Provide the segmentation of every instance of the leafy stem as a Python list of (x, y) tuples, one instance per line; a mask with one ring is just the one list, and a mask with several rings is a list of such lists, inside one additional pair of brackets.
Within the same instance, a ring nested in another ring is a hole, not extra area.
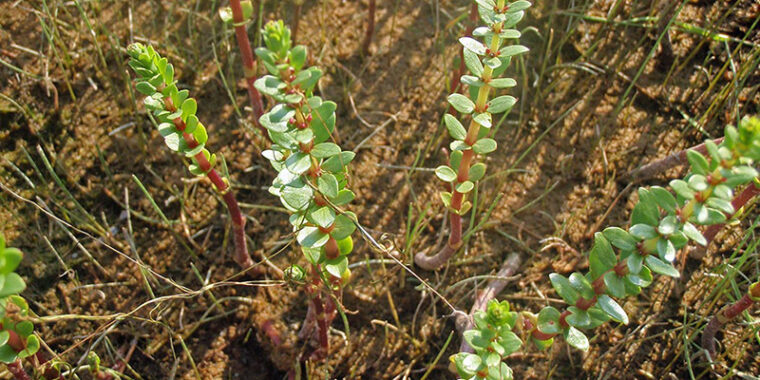
[(170, 149), (192, 159), (192, 163), (189, 167), (190, 172), (198, 176), (206, 176), (222, 196), (232, 219), (235, 247), (235, 261), (245, 270), (254, 265), (247, 249), (245, 233), (245, 219), (236, 200), (234, 193), (226, 180), (222, 178), (214, 168), (216, 161), (216, 155), (209, 152), (205, 147), (208, 137), (207, 131), (196, 115), (197, 103), (194, 98), (190, 98), (188, 90), (179, 90), (176, 84), (173, 65), (155, 51), (153, 47), (135, 43), (127, 48), (130, 58), (129, 65), (138, 75), (135, 86), (137, 90), (145, 95), (144, 103), (147, 109), (153, 112), (159, 121), (158, 130), (163, 137), (166, 144)]
[(442, 180), (449, 183), (452, 191), (439, 194), (444, 204), (449, 210), (450, 227), (451, 231), (446, 245), (435, 255), (429, 256), (424, 252), (419, 252), (415, 257), (415, 263), (423, 269), (434, 270), (444, 265), (463, 244), (462, 233), (462, 216), (468, 212), (473, 205), (466, 199), (468, 194), (485, 174), (485, 164), (476, 161), (478, 157), (493, 152), (497, 147), (496, 141), (489, 137), (493, 114), (509, 112), (518, 100), (508, 94), (489, 99), (491, 89), (503, 89), (515, 86), (516, 82), (510, 78), (498, 78), (510, 65), (512, 57), (529, 51), (526, 47), (519, 45), (504, 45), (505, 40), (520, 38), (521, 33), (513, 28), (524, 16), (524, 10), (531, 6), (530, 2), (521, 0), (507, 4), (506, 0), (477, 0), (478, 13), (486, 25), (474, 29), (472, 34), (481, 40), (470, 37), (463, 37), (458, 40), (463, 46), (463, 59), (471, 75), (462, 75), (461, 82), (469, 86), (468, 96), (455, 93), (448, 96), (449, 103), (463, 118), (470, 117), (467, 131), (462, 122), (450, 114), (444, 115), (444, 121), (453, 141), (450, 146), (452, 152), (448, 165), (439, 166), (436, 170), (436, 175)]

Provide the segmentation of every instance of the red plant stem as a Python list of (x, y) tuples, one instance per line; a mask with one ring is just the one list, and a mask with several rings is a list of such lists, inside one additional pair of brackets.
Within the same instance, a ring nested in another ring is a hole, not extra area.
[(9, 372), (13, 375), (14, 379), (19, 380), (32, 380), (32, 378), (28, 375), (24, 369), (22, 364), (21, 359), (18, 359), (12, 363), (7, 364), (7, 368)]
[(756, 301), (760, 299), (760, 286), (756, 283), (750, 288), (754, 290), (754, 293), (758, 293), (755, 298), (755, 300), (752, 299), (753, 295), (749, 292), (746, 294), (738, 301), (733, 304), (726, 307), (718, 312), (705, 328), (701, 340), (702, 347), (708, 351), (711, 357), (714, 357), (716, 352), (715, 340), (715, 336), (722, 326), (752, 306)]
[[(753, 182), (748, 186), (738, 195), (732, 200), (732, 205), (734, 210), (738, 210), (744, 206), (750, 200), (759, 194), (760, 194), (760, 188)], [(703, 234), (707, 242), (706, 247), (711, 243), (717, 234), (726, 224), (716, 224), (708, 227)], [(728, 219), (733, 218), (732, 214)]]
[(369, 0), (369, 9), (367, 22), (367, 26), (364, 40), (362, 46), (362, 53), (364, 56), (368, 56), (370, 52), (370, 46), (375, 27), (376, 0)]
[[(234, 259), (242, 269), (246, 269), (253, 266), (253, 262), (248, 252), (245, 234), (245, 225), (246, 221), (240, 209), (233, 192), (227, 184), (210, 164), (203, 153), (199, 151), (194, 157), (200, 168), (214, 185), (218, 192), (223, 193), (223, 198), (232, 219), (235, 247), (236, 252)], [(190, 149), (197, 147), (198, 143), (192, 135), (184, 132), (186, 125), (179, 116), (173, 122), (178, 131), (182, 131), (184, 139)], [(165, 100), (165, 107), (171, 112), (175, 112), (176, 108), (173, 104), (171, 98), (167, 97)]]
[[(314, 307), (315, 315), (317, 322), (320, 347), (325, 355), (328, 353), (329, 347), (327, 317), (321, 295), (319, 290), (317, 289), (312, 299), (312, 303)], [(320, 270), (318, 265), (312, 265), (312, 274), (315, 278), (315, 286), (321, 282)]]
[(279, 333), (275, 327), (273, 322), (269, 318), (261, 324), (260, 328), (264, 333), (272, 342), (277, 348), (282, 344), (282, 340)]
[(268, 135), (267, 130), (259, 122), (259, 118), (264, 114), (264, 108), (262, 98), (254, 85), (256, 78), (256, 68), (250, 43), (245, 26), (240, 0), (230, 0), (230, 5), (233, 15), (233, 20), (236, 38), (241, 54), (244, 67), (244, 71), (249, 97), (254, 115), (254, 124), (266, 139)]
[[(629, 172), (622, 179), (632, 180), (636, 180), (649, 178), (659, 173), (675, 166), (683, 164), (687, 162), (686, 152), (690, 150), (694, 150), (704, 155), (707, 153), (707, 149), (704, 143), (695, 146), (670, 155), (664, 158), (640, 167)], [(712, 140), (716, 145), (721, 143), (723, 141), (723, 137)]]
[[(494, 298), (498, 294), (505, 288), (509, 281), (509, 277), (515, 274), (521, 263), (521, 259), (518, 254), (512, 253), (507, 258), (502, 265), (499, 271), (495, 275), (497, 278), (490, 281), (484, 290), (479, 292), (467, 318), (463, 315), (457, 316), (456, 325), (460, 335), (466, 331), (472, 329), (474, 325), (473, 320), (473, 315), (478, 311), (485, 311), (490, 300)], [(462, 340), (459, 351), (471, 353), (475, 351), (468, 345), (466, 341)]]
[[(452, 211), (449, 216), (451, 230), (448, 242), (438, 253), (432, 256), (426, 255), (424, 251), (420, 252), (415, 255), (415, 264), (421, 268), (427, 270), (436, 270), (442, 266), (453, 256), (463, 243), (462, 238), (462, 219), (461, 215)], [(470, 163), (474, 155), (474, 151), (470, 149), (464, 151), (460, 164), (457, 179), (459, 183), (466, 181), (469, 173)], [(451, 210), (461, 210), (464, 199), (464, 194), (454, 189), (451, 200)]]

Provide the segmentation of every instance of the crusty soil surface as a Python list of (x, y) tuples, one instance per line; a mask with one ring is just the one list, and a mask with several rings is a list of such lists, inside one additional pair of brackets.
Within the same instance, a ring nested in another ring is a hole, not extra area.
[[(297, 363), (312, 347), (296, 338), (309, 300), (301, 287), (278, 280), (272, 271), (262, 278), (239, 277), (231, 256), (230, 223), (223, 204), (207, 182), (191, 177), (182, 158), (169, 153), (144, 112), (140, 95), (131, 89), (124, 47), (131, 41), (149, 41), (175, 65), (180, 84), (199, 100), (199, 116), (210, 132), (209, 148), (222, 155), (247, 219), (251, 250), (280, 268), (305, 261), (294, 243), (285, 212), (266, 189), (275, 174), (261, 154), (261, 146), (251, 125), (240, 61), (232, 31), (220, 25), (214, 2), (78, 2), (5, 1), (0, 12), (0, 184), (0, 231), (26, 254), (20, 270), (30, 286), (23, 294), (41, 319), (36, 328), (49, 347), (73, 366), (92, 348), (109, 367), (136, 341), (126, 374), (134, 378), (278, 379), (291, 370), (321, 378), (420, 378), (431, 366), (430, 379), (452, 378), (447, 359), (458, 347), (451, 311), (401, 266), (388, 262), (357, 235), (352, 282), (344, 292), (347, 328), (339, 316), (332, 325), (330, 355), (324, 363)], [(685, 172), (679, 167), (637, 184), (624, 178), (629, 170), (721, 134), (724, 125), (758, 111), (759, 5), (753, 1), (609, 1), (540, 1), (529, 11), (522, 40), (532, 51), (507, 71), (520, 84), (510, 92), (521, 101), (494, 131), (500, 149), (487, 157), (488, 177), (480, 183), (472, 226), (483, 222), (462, 254), (441, 272), (414, 271), (459, 309), (468, 310), (484, 280), (462, 280), (495, 273), (509, 252), (520, 253), (524, 265), (499, 298), (510, 300), (516, 309), (537, 312), (546, 304), (561, 305), (547, 278), (549, 274), (587, 270), (586, 252), (597, 229), (609, 225), (625, 225), (639, 185), (662, 185)], [(310, 49), (310, 61), (325, 70), (319, 94), (338, 103), (338, 139), (344, 149), (358, 149), (349, 180), (358, 197), (351, 207), (371, 235), (394, 247), (408, 266), (415, 252), (440, 246), (445, 210), (437, 194), (443, 187), (430, 170), (445, 162), (449, 138), (440, 124), (457, 48), (455, 40), (467, 26), (468, 1), (378, 1), (376, 29), (369, 58), (360, 55), (368, 1), (321, 0), (304, 2), (298, 39)], [(760, 374), (757, 327), (733, 324), (719, 337), (724, 345), (713, 367), (706, 365), (697, 343), (706, 316), (737, 297), (732, 289), (714, 290), (723, 276), (741, 271), (749, 280), (758, 278), (757, 253), (741, 263), (732, 258), (755, 214), (726, 230), (704, 257), (680, 252), (681, 279), (659, 278), (638, 297), (621, 301), (632, 320), (628, 326), (608, 324), (588, 333), (592, 348), (584, 354), (559, 341), (546, 352), (529, 347), (508, 360), (518, 378), (684, 379)], [(294, 22), (291, 1), (266, 1), (261, 19)], [(694, 27), (722, 34), (712, 38)], [(738, 276), (739, 292), (748, 284)]]

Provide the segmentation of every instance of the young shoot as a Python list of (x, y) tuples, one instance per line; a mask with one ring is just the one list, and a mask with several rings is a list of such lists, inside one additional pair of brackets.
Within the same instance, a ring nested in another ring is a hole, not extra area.
[(155, 51), (152, 46), (136, 43), (129, 45), (127, 50), (131, 58), (128, 65), (138, 74), (134, 87), (147, 97), (143, 100), (147, 110), (153, 113), (158, 122), (158, 131), (169, 149), (190, 159), (189, 171), (196, 176), (206, 176), (213, 184), (216, 191), (221, 194), (231, 216), (233, 227), (235, 247), (235, 260), (244, 270), (254, 265), (248, 253), (245, 232), (245, 219), (227, 179), (220, 176), (214, 168), (217, 158), (215, 154), (211, 154), (206, 148), (208, 137), (207, 131), (196, 115), (197, 103), (195, 99), (190, 97), (187, 89), (179, 90), (174, 75), (174, 66)]
[[(497, 144), (491, 136), (494, 115), (509, 112), (518, 100), (514, 96), (502, 95), (491, 98), (491, 90), (499, 91), (517, 85), (514, 79), (500, 77), (509, 66), (513, 57), (529, 51), (525, 46), (506, 43), (517, 38), (522, 34), (513, 27), (524, 17), (524, 10), (532, 6), (528, 1), (476, 0), (481, 20), (487, 25), (475, 28), (471, 34), (477, 38), (465, 37), (458, 39), (464, 48), (463, 57), (470, 74), (461, 76), (461, 82), (469, 86), (468, 96), (457, 93), (448, 96), (448, 102), (460, 114), (461, 121), (451, 114), (444, 114), (444, 122), (453, 140), (450, 146), (451, 152), (448, 165), (439, 166), (435, 171), (437, 177), (449, 184), (452, 192), (441, 192), (440, 196), (450, 215), (450, 234), (446, 245), (435, 255), (429, 256), (423, 251), (415, 255), (415, 263), (423, 269), (435, 270), (443, 266), (462, 247), (462, 216), (468, 212), (472, 205), (467, 199), (468, 194), (475, 188), (475, 184), (485, 175), (486, 165), (477, 159), (496, 150)], [(469, 122), (467, 130), (462, 125)]]
[[(273, 98), (278, 103), (260, 118), (260, 123), (266, 128), (273, 144), (264, 154), (278, 174), (269, 190), (292, 214), (289, 220), (293, 227), (296, 238), (306, 259), (312, 265), (305, 285), (311, 301), (304, 326), (313, 326), (316, 318), (318, 339), (323, 356), (328, 350), (327, 329), (337, 310), (333, 299), (341, 300), (341, 289), (350, 276), (347, 257), (353, 248), (352, 234), (356, 228), (354, 213), (341, 209), (356, 197), (347, 187), (347, 165), (355, 156), (354, 152), (344, 151), (331, 140), (336, 120), (335, 114), (336, 104), (314, 95), (314, 89), (323, 72), (315, 67), (305, 67), (307, 51), (304, 46), (292, 46), (290, 31), (281, 21), (267, 23), (263, 31), (265, 46), (255, 50), (269, 74), (256, 80), (256, 87), (262, 93)], [(299, 280), (305, 279), (304, 270), (291, 266), (290, 274), (297, 274)], [(333, 293), (323, 297), (322, 290), (325, 286)], [(303, 335), (310, 335), (302, 329)]]

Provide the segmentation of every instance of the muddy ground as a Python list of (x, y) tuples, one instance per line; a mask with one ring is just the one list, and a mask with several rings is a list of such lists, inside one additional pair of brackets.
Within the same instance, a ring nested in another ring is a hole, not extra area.
[[(282, 379), (306, 348), (295, 337), (306, 312), (307, 298), (300, 287), (270, 277), (254, 279), (239, 276), (231, 257), (230, 223), (222, 202), (205, 181), (192, 178), (180, 157), (169, 153), (145, 114), (140, 95), (132, 91), (124, 48), (130, 41), (149, 41), (175, 64), (180, 84), (199, 100), (199, 116), (210, 132), (209, 148), (222, 154), (248, 223), (251, 250), (281, 268), (304, 261), (294, 244), (285, 212), (266, 189), (275, 174), (263, 157), (253, 128), (234, 36), (216, 17), (219, 2), (97, 1), (5, 1), (0, 12), (0, 176), (0, 231), (26, 254), (19, 270), (30, 286), (23, 294), (40, 318), (36, 329), (52, 351), (73, 365), (91, 348), (111, 367), (119, 354), (135, 348), (125, 373), (132, 378)], [(760, 7), (755, 1), (566, 1), (536, 2), (523, 23), (522, 43), (532, 50), (507, 71), (520, 84), (510, 92), (521, 100), (494, 133), (501, 148), (487, 158), (488, 177), (480, 182), (473, 225), (483, 222), (462, 254), (440, 273), (414, 270), (459, 309), (468, 309), (483, 281), (467, 278), (495, 273), (509, 252), (520, 253), (524, 265), (499, 297), (511, 301), (516, 309), (536, 311), (559, 300), (548, 281), (548, 273), (586, 270), (591, 235), (601, 226), (624, 225), (636, 198), (636, 185), (662, 185), (685, 172), (680, 167), (635, 184), (624, 178), (629, 170), (721, 134), (724, 125), (758, 112)], [(322, 96), (338, 103), (339, 143), (346, 149), (358, 149), (349, 182), (358, 198), (350, 207), (376, 239), (385, 233), (408, 265), (414, 253), (441, 245), (445, 211), (436, 193), (443, 187), (430, 170), (444, 162), (448, 137), (440, 124), (457, 47), (456, 40), (469, 25), (467, 0), (379, 0), (370, 57), (360, 54), (368, 2), (323, 0), (303, 4), (298, 41), (309, 48), (311, 61), (327, 73), (318, 88)], [(756, 251), (739, 263), (734, 255), (743, 237), (754, 240), (753, 213), (721, 234), (704, 257), (679, 252), (680, 279), (658, 278), (641, 296), (621, 302), (631, 318), (629, 326), (607, 324), (589, 333), (591, 350), (583, 354), (560, 341), (546, 352), (529, 348), (507, 360), (518, 378), (672, 379), (734, 377), (760, 373), (758, 324), (733, 325), (719, 337), (724, 344), (713, 367), (700, 358), (699, 332), (709, 314), (733, 300), (760, 273)], [(315, 378), (420, 378), (430, 368), (429, 379), (455, 378), (446, 368), (460, 341), (456, 335), (445, 345), (455, 326), (444, 303), (433, 299), (416, 278), (357, 239), (352, 280), (344, 295), (349, 334), (339, 317), (333, 324), (328, 362), (310, 363), (304, 369)], [(291, 1), (265, 1), (260, 19), (294, 21)], [(256, 25), (248, 33), (257, 42)]]

